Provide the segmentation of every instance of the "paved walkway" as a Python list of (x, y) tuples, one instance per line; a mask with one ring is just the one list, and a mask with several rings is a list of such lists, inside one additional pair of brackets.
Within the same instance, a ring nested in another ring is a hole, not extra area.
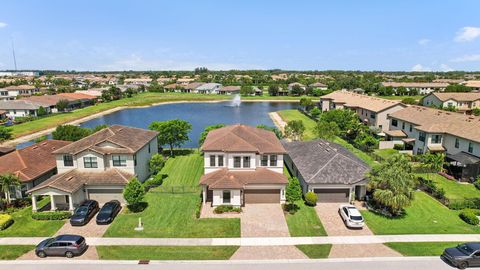
[(294, 246), (241, 246), (229, 260), (268, 260), (291, 259), (308, 259), (308, 257)]
[(286, 123), (280, 116), (277, 112), (270, 112), (269, 115), (275, 125), (279, 130), (283, 132), (286, 125)]
[(346, 236), (369, 235), (374, 235), (371, 231), (366, 225), (361, 229), (350, 229), (346, 227), (338, 211), (340, 203), (318, 203), (315, 209), (326, 231), (328, 236)]

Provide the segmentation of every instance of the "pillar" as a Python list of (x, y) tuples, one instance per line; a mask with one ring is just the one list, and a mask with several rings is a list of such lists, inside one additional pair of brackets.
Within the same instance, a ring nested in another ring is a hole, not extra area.
[(73, 203), (73, 199), (71, 193), (69, 196), (68, 194), (69, 204), (69, 211), (72, 211), (73, 213), (74, 208)]
[(56, 209), (56, 207), (54, 199), (54, 195), (50, 195), (50, 201), (51, 207), (51, 211), (55, 211)]
[(32, 211), (35, 212), (37, 211), (37, 201), (36, 196), (32, 194)]
[(207, 203), (206, 202), (206, 198), (207, 194), (206, 190), (206, 186), (204, 185), (202, 188), (202, 196), (203, 204)]

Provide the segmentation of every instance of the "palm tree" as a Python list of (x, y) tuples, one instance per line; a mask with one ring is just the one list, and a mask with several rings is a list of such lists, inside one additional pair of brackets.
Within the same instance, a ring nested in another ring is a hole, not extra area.
[[(443, 170), (443, 166), (446, 164), (445, 159), (445, 154), (442, 153), (438, 154), (426, 153), (428, 154), (423, 155), (422, 160), (422, 166), (428, 169), (432, 172), (437, 173), (442, 171)], [(428, 177), (431, 174), (427, 174)]]
[(18, 177), (12, 174), (2, 174), (4, 175), (0, 175), (0, 182), (1, 190), (5, 195), (7, 202), (9, 203), (11, 202), (10, 197), (10, 188), (13, 187), (18, 187), (20, 186), (20, 182)]

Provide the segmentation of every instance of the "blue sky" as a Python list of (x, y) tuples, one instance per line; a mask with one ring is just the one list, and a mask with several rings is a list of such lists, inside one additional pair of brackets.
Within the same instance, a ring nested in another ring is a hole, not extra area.
[(285, 1), (281, 0), (193, 1), (121, 1), (98, 0), (66, 1), (3, 0), (0, 4), (0, 69), (13, 69), (11, 39), (15, 41), (18, 69), (99, 70), (191, 70), (200, 65), (212, 69), (266, 69), (275, 68), (301, 70), (324, 70), (328, 69), (405, 71), (418, 70), (480, 70), (480, 1), (447, 0), (439, 1), (421, 0), (373, 1)]

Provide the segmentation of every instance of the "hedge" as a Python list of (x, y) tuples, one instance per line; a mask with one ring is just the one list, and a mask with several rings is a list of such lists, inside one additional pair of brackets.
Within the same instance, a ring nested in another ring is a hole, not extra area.
[(62, 220), (67, 219), (71, 217), (71, 213), (68, 211), (56, 211), (52, 212), (37, 212), (32, 214), (32, 218), (36, 220)]
[(214, 209), (214, 213), (219, 214), (221, 214), (227, 212), (233, 212), (240, 213), (242, 211), (241, 208), (237, 207), (235, 207), (227, 205), (221, 205), (219, 206), (218, 206)]
[(468, 209), (464, 209), (459, 215), (460, 218), (467, 223), (471, 225), (478, 225), (480, 222), (479, 218), (476, 216), (479, 216), (480, 214), (480, 210)]
[(11, 215), (5, 214), (0, 214), (0, 231), (5, 229), (9, 227), (14, 221)]

